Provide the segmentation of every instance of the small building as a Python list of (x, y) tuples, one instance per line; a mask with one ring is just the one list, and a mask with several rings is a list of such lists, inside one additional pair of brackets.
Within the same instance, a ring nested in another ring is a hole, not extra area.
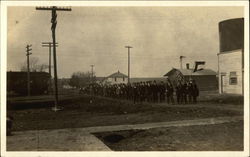
[[(7, 72), (7, 94), (11, 96), (12, 95), (19, 96), (23, 96), (27, 95), (27, 72), (21, 72), (19, 71), (13, 72), (9, 71), (11, 72)], [(30, 94), (33, 95), (37, 95), (48, 94), (50, 76), (49, 73), (45, 72), (30, 72)]]
[(164, 75), (166, 77), (172, 82), (175, 87), (176, 85), (179, 80), (188, 81), (191, 79), (195, 81), (198, 86), (199, 89), (205, 91), (213, 90), (217, 90), (218, 88), (217, 78), (216, 77), (217, 73), (214, 71), (210, 69), (204, 69), (194, 72), (193, 73), (194, 69), (188, 69), (190, 68), (184, 69), (178, 69), (174, 68)]
[(236, 19), (231, 19), (223, 21), (219, 23), (220, 51), (217, 55), (218, 55), (218, 68), (219, 74), (218, 72), (219, 86), (219, 93), (242, 94), (244, 93), (244, 18), (238, 18)]
[(119, 84), (123, 83), (127, 84), (128, 82), (128, 76), (122, 73), (118, 70), (119, 71), (112, 74), (105, 78), (102, 82), (105, 84)]

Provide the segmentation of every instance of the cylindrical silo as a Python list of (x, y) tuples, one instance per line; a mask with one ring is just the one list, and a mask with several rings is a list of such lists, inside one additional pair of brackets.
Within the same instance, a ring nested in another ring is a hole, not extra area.
[(234, 19), (231, 19), (223, 21), (222, 20), (219, 24), (220, 44), (220, 52), (233, 51), (233, 50), (242, 49), (244, 48), (244, 18), (238, 18)]

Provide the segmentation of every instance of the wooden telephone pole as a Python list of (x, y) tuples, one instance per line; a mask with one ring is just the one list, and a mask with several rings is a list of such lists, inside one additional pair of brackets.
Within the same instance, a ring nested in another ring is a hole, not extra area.
[[(51, 48), (53, 47), (53, 43), (51, 42), (42, 42), (42, 47), (48, 47), (49, 49), (49, 73), (50, 77), (49, 88), (49, 93), (52, 93), (52, 80), (51, 75), (52, 77), (51, 70)], [(56, 47), (58, 47), (58, 43), (56, 43)]]
[(90, 65), (91, 67), (91, 82), (93, 85), (94, 79), (93, 80), (94, 77), (94, 70), (93, 72), (94, 65)]
[(27, 96), (30, 96), (30, 71), (29, 60), (29, 56), (33, 53), (29, 52), (32, 50), (31, 47), (33, 45), (27, 45), (26, 48), (27, 64)]
[(90, 103), (94, 102), (93, 101), (94, 89), (94, 87), (93, 89), (94, 85), (94, 70), (93, 72), (94, 65), (90, 65), (91, 67), (91, 96)]
[(128, 49), (128, 85), (130, 82), (130, 49), (134, 47), (131, 46), (126, 46), (124, 47)]
[(52, 16), (51, 21), (52, 25), (51, 28), (52, 32), (53, 46), (53, 51), (54, 67), (54, 75), (55, 91), (55, 105), (53, 109), (55, 111), (61, 110), (62, 109), (58, 108), (58, 92), (57, 75), (57, 70), (56, 53), (56, 31), (55, 33), (57, 22), (57, 16), (56, 11), (71, 11), (71, 8), (62, 8), (54, 6), (50, 7), (36, 7), (36, 10), (51, 11)]

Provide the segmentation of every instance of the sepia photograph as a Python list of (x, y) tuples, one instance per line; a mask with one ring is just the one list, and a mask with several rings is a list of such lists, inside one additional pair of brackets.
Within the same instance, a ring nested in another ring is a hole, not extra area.
[(249, 123), (249, 111), (249, 60), (248, 37), (248, 3), (240, 3), (236, 5), (207, 4), (202, 5), (198, 2), (173, 5), (163, 1), (164, 4), (140, 5), (146, 3), (123, 3), (115, 2), (86, 5), (76, 5), (76, 3), (55, 3), (59, 5), (26, 2), (27, 5), (17, 5), (5, 4), (2, 19), (6, 23), (2, 27), (1, 40), (5, 40), (1, 47), (1, 151), (7, 157), (10, 152), (14, 156), (18, 156), (18, 152), (35, 152), (42, 156), (44, 152), (93, 152), (169, 152), (223, 152), (240, 153), (236, 156), (249, 156)]

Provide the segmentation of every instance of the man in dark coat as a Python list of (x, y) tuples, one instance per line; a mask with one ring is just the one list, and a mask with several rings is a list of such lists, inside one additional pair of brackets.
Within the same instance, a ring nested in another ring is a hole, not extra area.
[(140, 98), (140, 102), (144, 102), (145, 98), (145, 87), (143, 82), (140, 82), (139, 87)]
[(181, 92), (182, 86), (181, 82), (178, 82), (176, 88), (176, 93), (177, 103), (180, 104), (182, 103), (182, 90)]
[(197, 98), (199, 95), (199, 90), (194, 80), (193, 83), (193, 87), (192, 92), (193, 102), (196, 103), (197, 103)]
[(137, 83), (133, 84), (132, 86), (133, 100), (134, 104), (138, 101), (139, 97), (139, 91)]
[(11, 136), (12, 134), (13, 118), (12, 116), (7, 116), (7, 136)]
[(147, 102), (152, 102), (152, 93), (151, 82), (148, 82), (146, 88), (146, 96)]
[(169, 105), (170, 103), (174, 104), (174, 100), (173, 95), (174, 90), (172, 85), (170, 81), (168, 79), (167, 81), (166, 88), (167, 102)]
[(188, 103), (192, 103), (193, 102), (192, 97), (193, 85), (191, 80), (189, 83), (188, 81), (187, 88), (187, 93), (188, 99)]
[(157, 102), (158, 100), (158, 89), (155, 79), (152, 85), (151, 84), (151, 89), (153, 96), (153, 102)]
[(129, 82), (126, 87), (127, 100), (131, 100), (132, 90), (131, 84)]
[(160, 102), (164, 102), (165, 100), (165, 89), (166, 91), (164, 83), (162, 80), (160, 85), (159, 83), (159, 89), (160, 87), (159, 91), (160, 95)]
[(181, 89), (182, 93), (182, 102), (186, 104), (187, 104), (187, 92), (188, 94), (187, 87), (187, 83), (186, 82), (182, 85)]

